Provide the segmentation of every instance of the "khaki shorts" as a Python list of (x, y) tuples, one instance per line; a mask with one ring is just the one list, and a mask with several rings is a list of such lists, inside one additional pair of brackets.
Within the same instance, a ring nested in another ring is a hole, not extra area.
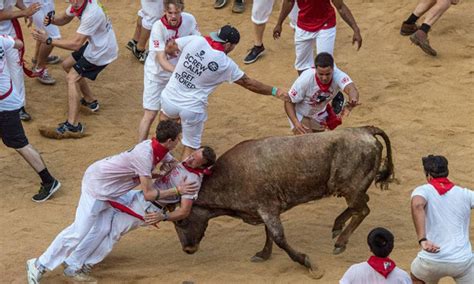
[(441, 278), (446, 277), (451, 277), (455, 280), (457, 284), (470, 284), (474, 283), (474, 262), (473, 258), (467, 261), (458, 263), (438, 262), (428, 260), (417, 256), (413, 261), (411, 265), (411, 273), (417, 278), (424, 281), (427, 284), (434, 284), (438, 283)]

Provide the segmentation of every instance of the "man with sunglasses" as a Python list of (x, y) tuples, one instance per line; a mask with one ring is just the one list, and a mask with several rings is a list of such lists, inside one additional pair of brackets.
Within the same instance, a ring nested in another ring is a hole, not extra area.
[[(349, 76), (334, 66), (334, 60), (331, 54), (324, 52), (318, 54), (315, 60), (315, 68), (305, 69), (294, 83), (289, 92), (290, 102), (285, 102), (284, 107), (290, 122), (291, 127), (295, 135), (323, 131), (326, 129), (332, 130), (342, 123), (341, 117), (349, 114), (350, 111), (359, 104), (359, 92)], [(340, 115), (335, 113), (330, 104), (329, 104), (338, 93), (340, 89), (349, 96), (349, 102)]]

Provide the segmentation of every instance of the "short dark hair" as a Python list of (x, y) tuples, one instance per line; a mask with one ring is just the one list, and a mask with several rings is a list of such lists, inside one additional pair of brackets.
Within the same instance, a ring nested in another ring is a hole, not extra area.
[(429, 155), (427, 156), (422, 158), (422, 162), (425, 173), (426, 176), (430, 175), (431, 177), (436, 178), (443, 177), (447, 177), (449, 174), (448, 164), (448, 160), (443, 156), (439, 155)]
[(322, 52), (318, 54), (315, 59), (315, 66), (318, 67), (324, 68), (329, 67), (334, 68), (334, 60), (332, 55), (326, 52)]
[(183, 0), (164, 0), (164, 9), (167, 10), (170, 4), (172, 4), (174, 5), (182, 11), (183, 9), (184, 11), (184, 4)]
[(156, 128), (156, 138), (158, 142), (163, 143), (167, 141), (169, 139), (174, 140), (172, 141), (176, 140), (181, 132), (181, 125), (175, 121), (173, 120), (163, 120), (165, 121), (160, 121)]
[(206, 161), (206, 163), (201, 166), (203, 168), (207, 168), (213, 165), (215, 165), (214, 164), (216, 160), (216, 156), (215, 152), (211, 147), (207, 146), (202, 146), (201, 149), (203, 149), (202, 153), (203, 157)]
[(393, 249), (394, 245), (394, 236), (390, 231), (386, 229), (381, 227), (377, 227), (372, 230), (368, 235), (367, 240), (368, 245), (373, 254), (378, 257), (384, 258), (389, 256)]

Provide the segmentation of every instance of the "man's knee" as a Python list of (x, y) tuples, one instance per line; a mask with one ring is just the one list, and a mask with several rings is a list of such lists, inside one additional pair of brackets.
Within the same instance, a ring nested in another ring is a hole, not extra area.
[(425, 282), (419, 279), (415, 276), (414, 277), (413, 273), (410, 273), (411, 279), (413, 283), (414, 284), (425, 284)]
[(76, 62), (72, 56), (67, 57), (62, 63), (62, 67), (65, 72), (68, 74), (72, 67)]
[(68, 84), (71, 84), (79, 82), (82, 78), (77, 72), (75, 69), (71, 68), (67, 74), (66, 77), (66, 81), (67, 79)]
[(149, 110), (145, 110), (144, 113), (144, 114), (143, 118), (148, 121), (154, 121), (155, 117), (156, 118), (158, 111)]

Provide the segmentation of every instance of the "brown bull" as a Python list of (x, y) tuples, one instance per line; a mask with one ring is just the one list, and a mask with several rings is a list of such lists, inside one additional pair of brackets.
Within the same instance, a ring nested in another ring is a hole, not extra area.
[[(267, 138), (242, 142), (223, 154), (216, 162), (213, 175), (204, 181), (199, 196), (188, 218), (174, 224), (184, 250), (188, 253), (195, 253), (207, 227), (209, 219), (223, 215), (240, 218), (245, 222), (254, 225), (264, 223), (266, 231), (266, 242), (264, 248), (253, 257), (253, 261), (267, 260), (271, 255), (273, 242), (288, 253), (291, 259), (309, 268), (315, 277), (322, 277), (322, 272), (312, 265), (308, 256), (295, 250), (287, 243), (280, 218), (280, 214), (295, 206), (309, 201), (331, 196), (345, 197), (348, 207), (336, 218), (332, 231), (334, 238), (339, 236), (335, 243), (334, 254), (343, 252), (350, 236), (370, 212), (367, 203), (369, 198), (366, 192), (373, 181), (385, 190), (394, 177), (390, 140), (381, 129), (374, 127), (363, 127), (359, 128), (348, 128), (335, 131), (297, 136)], [(380, 135), (385, 142), (387, 155), (381, 167), (383, 145), (374, 136)], [(350, 223), (345, 225), (350, 218)]]

